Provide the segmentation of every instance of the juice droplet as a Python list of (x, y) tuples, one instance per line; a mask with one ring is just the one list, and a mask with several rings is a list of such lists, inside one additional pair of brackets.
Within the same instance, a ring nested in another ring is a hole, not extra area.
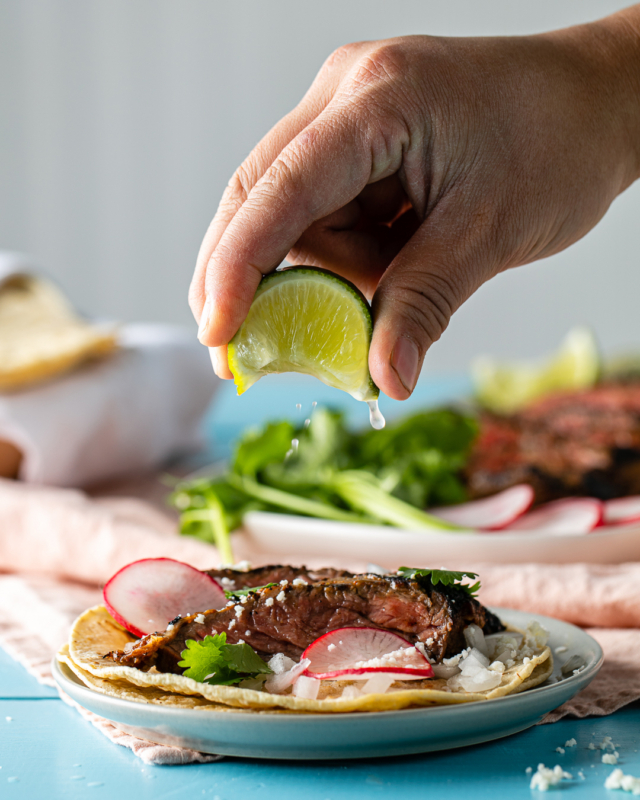
[(366, 401), (369, 408), (370, 419), (370, 423), (373, 428), (377, 430), (380, 430), (384, 428), (386, 423), (385, 419), (379, 409), (378, 403), (378, 399)]
[(299, 410), (301, 409), (301, 403), (296, 403), (296, 409)]
[(310, 418), (306, 418), (304, 422), (304, 427), (305, 429), (309, 427), (311, 421)]

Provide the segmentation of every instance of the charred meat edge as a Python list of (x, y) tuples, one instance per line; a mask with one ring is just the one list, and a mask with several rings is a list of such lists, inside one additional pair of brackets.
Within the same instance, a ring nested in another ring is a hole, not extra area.
[(476, 600), (457, 587), (434, 586), (429, 579), (365, 574), (350, 578), (321, 581), (316, 583), (266, 587), (229, 603), (224, 609), (204, 612), (204, 622), (195, 622), (196, 613), (174, 621), (172, 629), (162, 633), (149, 634), (127, 647), (127, 651), (115, 651), (104, 656), (120, 664), (146, 670), (155, 667), (159, 672), (181, 673), (178, 663), (189, 639), (202, 640), (205, 636), (226, 632), (228, 644), (245, 641), (264, 657), (280, 652), (297, 660), (305, 648), (326, 632), (348, 626), (370, 626), (397, 632), (411, 643), (422, 642), (429, 657), (437, 663), (461, 651), (465, 647), (464, 628), (475, 623), (488, 634), (505, 630), (500, 620)]

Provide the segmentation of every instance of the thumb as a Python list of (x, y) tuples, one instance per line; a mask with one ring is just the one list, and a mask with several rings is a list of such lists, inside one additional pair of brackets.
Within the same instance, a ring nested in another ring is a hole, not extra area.
[(441, 336), (454, 312), (489, 278), (496, 273), (497, 254), (483, 245), (478, 236), (469, 237), (470, 225), (460, 225), (459, 213), (437, 209), (428, 218), (394, 259), (385, 272), (373, 297), (374, 332), (368, 360), (373, 381), (383, 392), (394, 399), (403, 400), (409, 397), (415, 387), (426, 352)]

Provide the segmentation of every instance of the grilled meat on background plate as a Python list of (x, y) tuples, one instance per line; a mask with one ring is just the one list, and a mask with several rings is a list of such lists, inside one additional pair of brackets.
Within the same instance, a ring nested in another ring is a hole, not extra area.
[(298, 659), (306, 647), (326, 632), (348, 626), (371, 626), (389, 630), (404, 636), (409, 643), (422, 642), (429, 657), (438, 662), (461, 651), (465, 647), (464, 628), (473, 623), (489, 634), (505, 629), (499, 619), (463, 590), (454, 586), (433, 585), (429, 578), (419, 577), (415, 579), (391, 575), (362, 574), (351, 577), (317, 581), (311, 584), (290, 584), (263, 588), (237, 599), (222, 610), (204, 612), (204, 621), (199, 623), (193, 615), (176, 620), (171, 630), (145, 636), (123, 651), (116, 651), (107, 655), (119, 664), (147, 670), (154, 666), (161, 672), (182, 673), (177, 665), (188, 639), (202, 640), (205, 636), (225, 632), (229, 644), (245, 641), (264, 656), (279, 653)]
[(640, 381), (631, 383), (602, 384), (592, 389), (548, 396), (532, 404), (517, 414), (503, 417), (485, 414), (481, 417), (480, 433), (464, 472), (471, 497), (481, 497), (495, 493), (518, 483), (530, 483), (534, 489), (536, 504), (571, 495), (589, 496), (606, 499), (640, 493)]

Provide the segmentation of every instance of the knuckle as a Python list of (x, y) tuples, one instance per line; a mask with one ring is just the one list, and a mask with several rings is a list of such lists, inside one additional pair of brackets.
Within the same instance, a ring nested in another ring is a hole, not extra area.
[(350, 63), (362, 47), (362, 43), (348, 43), (334, 50), (325, 61), (322, 67), (321, 72), (327, 73), (343, 69), (345, 65)]
[(377, 86), (383, 83), (395, 82), (405, 74), (407, 68), (406, 57), (401, 48), (395, 44), (384, 44), (379, 46), (359, 59), (352, 72), (351, 79), (353, 87), (361, 90)]
[(462, 278), (452, 273), (431, 273), (427, 275), (417, 273), (414, 280), (406, 281), (398, 291), (397, 299), (409, 324), (413, 326), (422, 340), (426, 339), (430, 343), (437, 341), (448, 326), (451, 317), (461, 303), (463, 282)]

